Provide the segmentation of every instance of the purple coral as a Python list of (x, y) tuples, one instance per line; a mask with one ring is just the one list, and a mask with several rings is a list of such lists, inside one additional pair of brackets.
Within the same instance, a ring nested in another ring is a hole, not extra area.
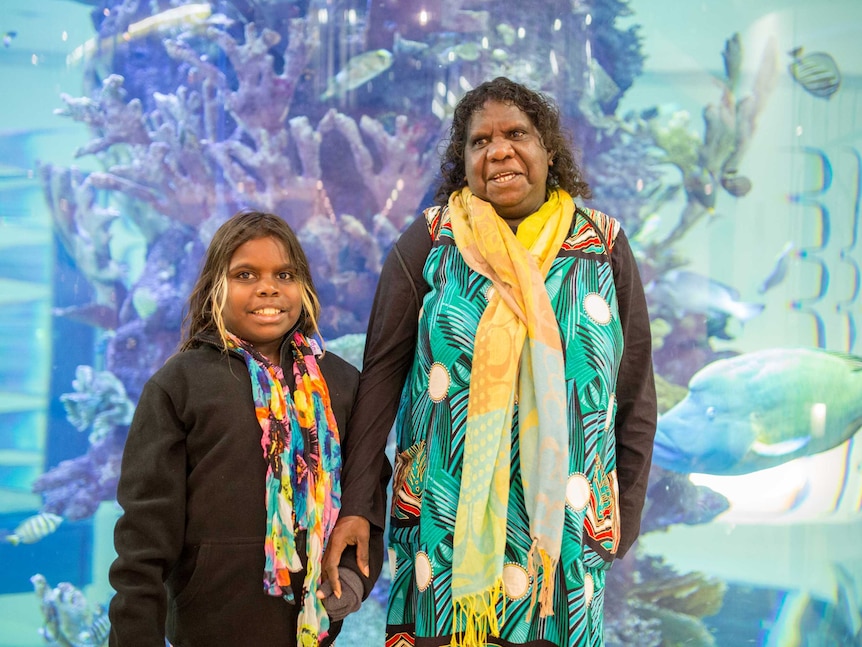
[(43, 511), (60, 515), (71, 521), (92, 517), (101, 502), (115, 499), (126, 429), (115, 430), (100, 441), (90, 445), (86, 454), (64, 461), (38, 478), (33, 486), (33, 491), (43, 495)]

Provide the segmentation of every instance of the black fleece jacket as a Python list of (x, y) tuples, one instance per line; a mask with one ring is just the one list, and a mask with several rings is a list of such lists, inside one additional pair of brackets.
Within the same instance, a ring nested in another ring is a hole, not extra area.
[[(296, 621), (298, 606), (263, 592), (266, 465), (261, 450), (261, 429), (255, 416), (249, 375), (243, 359), (203, 342), (199, 347), (176, 354), (145, 384), (126, 442), (117, 497), (124, 511), (115, 528), (115, 544), (118, 555), (108, 574), (116, 593), (110, 604), (111, 647), (163, 647), (166, 635), (174, 647), (212, 646), (227, 647), (293, 647), (296, 643)], [(359, 376), (357, 369), (329, 351), (318, 361), (330, 392), (332, 407), (344, 442)], [(346, 552), (341, 565), (359, 573), (367, 597), (383, 563), (382, 532), (372, 535), (370, 555), (371, 578), (363, 578), (356, 565), (354, 552)], [(292, 390), (292, 357), (285, 343), (281, 366)], [(294, 591), (301, 592), (304, 571), (292, 579)], [(382, 484), (376, 502), (383, 510), (386, 496)], [(297, 539), (300, 556), (305, 554), (304, 532)], [(331, 627), (329, 644), (342, 626), (339, 621)]]

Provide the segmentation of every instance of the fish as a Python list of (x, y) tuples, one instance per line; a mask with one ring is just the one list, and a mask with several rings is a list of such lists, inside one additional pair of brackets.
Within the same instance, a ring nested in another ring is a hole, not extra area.
[(838, 523), (859, 523), (862, 519), (862, 435), (857, 433), (847, 441), (831, 449), (813, 455), (800, 457), (773, 467), (741, 475), (716, 475), (695, 473), (687, 475), (691, 482), (723, 496), (729, 503), (729, 507), (716, 519), (720, 522), (735, 525)]
[(75, 647), (91, 646), (95, 647), (99, 646), (108, 645), (111, 626), (109, 616), (107, 610), (100, 607), (97, 611), (93, 621), (88, 628), (80, 632), (76, 638)]
[(696, 525), (710, 522), (718, 517), (729, 508), (728, 499), (720, 493), (706, 486), (696, 484), (686, 475), (654, 467), (651, 471), (641, 528), (642, 533), (665, 529), (669, 526), (677, 524)]
[(362, 53), (348, 60), (345, 66), (329, 80), (327, 88), (320, 98), (322, 102), (343, 95), (363, 85), (383, 73), (392, 66), (394, 57), (387, 49), (377, 49)]
[(729, 193), (735, 197), (742, 197), (748, 194), (752, 188), (752, 183), (750, 179), (744, 176), (733, 173), (726, 173), (721, 175), (720, 182), (722, 187)]
[(770, 348), (712, 362), (696, 373), (690, 380), (686, 397), (659, 418), (654, 449), (654, 462), (661, 467), (677, 472), (722, 475), (746, 474), (782, 464), (797, 458), (826, 451), (848, 440), (862, 426), (862, 357), (818, 349), (796, 348)]
[(741, 301), (739, 293), (736, 289), (702, 275), (682, 269), (672, 269), (647, 285), (646, 291), (651, 307), (656, 316), (664, 316), (671, 319), (681, 318), (687, 313), (702, 315), (706, 317), (709, 336), (725, 339), (731, 338), (726, 329), (730, 317), (744, 323), (759, 315), (764, 310), (764, 304)]
[(426, 42), (412, 40), (402, 37), (400, 33), (395, 32), (393, 42), (393, 53), (397, 56), (418, 56), (429, 50), (429, 46)]
[(771, 270), (758, 288), (758, 293), (763, 294), (780, 284), (786, 277), (793, 251), (796, 248), (792, 242), (787, 242), (779, 253)]
[(513, 27), (507, 23), (501, 23), (496, 26), (495, 30), (502, 40), (505, 46), (510, 47), (515, 43), (517, 32), (514, 27)]
[(794, 59), (787, 67), (792, 77), (802, 88), (815, 97), (829, 99), (838, 91), (842, 80), (842, 76), (836, 62), (832, 56), (825, 52), (814, 52), (807, 54), (803, 54), (803, 47), (798, 47), (788, 52)]
[(17, 31), (8, 31), (4, 33), (2, 38), (3, 46), (7, 48), (11, 46), (12, 40), (17, 37)]
[(36, 543), (56, 530), (63, 520), (61, 516), (51, 513), (45, 512), (41, 512), (26, 519), (17, 526), (13, 534), (7, 536), (5, 540), (13, 545)]
[(92, 37), (74, 49), (66, 58), (67, 66), (73, 66), (90, 60), (97, 55), (105, 55), (113, 52), (116, 45), (126, 43), (144, 38), (155, 33), (180, 30), (207, 24), (212, 15), (212, 6), (208, 3), (195, 3), (175, 7), (153, 15), (131, 24), (123, 34), (110, 38)]
[(652, 212), (643, 219), (633, 235), (630, 237), (630, 241), (639, 246), (643, 247), (654, 241), (656, 237), (661, 224), (661, 215), (657, 212)]
[(481, 54), (481, 48), (476, 42), (466, 42), (445, 49), (438, 55), (438, 59), (441, 64), (451, 63), (457, 60), (462, 60), (471, 62), (479, 59)]

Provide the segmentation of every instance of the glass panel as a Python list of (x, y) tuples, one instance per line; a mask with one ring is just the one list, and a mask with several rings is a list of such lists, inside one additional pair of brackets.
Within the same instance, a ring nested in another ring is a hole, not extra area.
[[(571, 131), (594, 195), (588, 204), (620, 219), (638, 260), (650, 308), (661, 417), (641, 536), (636, 548), (609, 571), (605, 610), (606, 645), (851, 645), (862, 631), (862, 450), (857, 432), (862, 420), (862, 344), (859, 340), (862, 195), (861, 5), (856, 0), (739, 2), (651, 0), (529, 0), (524, 2), (353, 0), (264, 1), (4, 0), (0, 63), (6, 88), (0, 107), (0, 559), (0, 646), (36, 646), (48, 640), (85, 645), (104, 644), (117, 479), (125, 432), (144, 381), (177, 347), (183, 307), (207, 242), (223, 219), (246, 206), (280, 214), (296, 229), (309, 256), (324, 309), (320, 324), (329, 349), (360, 364), (364, 331), (382, 261), (397, 236), (433, 199), (438, 180), (438, 148), (459, 97), (484, 80), (503, 74), (555, 98)], [(381, 644), (389, 576), (387, 568), (362, 611), (348, 618), (339, 644)]]

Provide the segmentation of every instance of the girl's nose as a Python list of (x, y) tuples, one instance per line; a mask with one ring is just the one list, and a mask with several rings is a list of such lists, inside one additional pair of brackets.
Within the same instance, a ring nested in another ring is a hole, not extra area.
[(268, 280), (263, 280), (258, 284), (257, 291), (258, 295), (263, 296), (272, 296), (278, 294), (278, 289), (277, 285), (274, 281)]

